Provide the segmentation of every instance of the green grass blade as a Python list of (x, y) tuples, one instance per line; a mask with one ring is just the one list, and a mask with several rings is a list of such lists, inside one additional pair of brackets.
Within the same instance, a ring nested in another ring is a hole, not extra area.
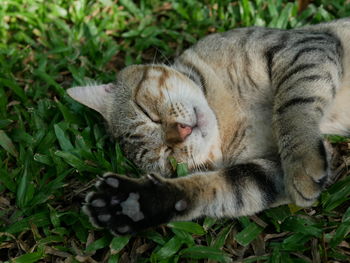
[(93, 242), (87, 247), (85, 251), (88, 252), (92, 252), (97, 250), (100, 249), (107, 247), (110, 243), (112, 238), (110, 237), (112, 236), (105, 236)]
[(248, 245), (249, 244), (263, 231), (263, 228), (253, 222), (250, 222), (244, 229), (235, 236), (235, 240), (240, 244), (244, 246)]
[(200, 246), (196, 246), (194, 247), (188, 248), (181, 251), (180, 254), (183, 258), (198, 259), (209, 259), (214, 260), (217, 262), (231, 262), (229, 255), (228, 255), (219, 249), (210, 247)]
[(19, 180), (19, 183), (17, 189), (17, 198), (16, 202), (17, 204), (20, 208), (24, 208), (33, 197), (34, 193), (34, 187), (31, 181), (31, 177), (29, 169), (29, 163), (28, 156), (23, 167), (23, 172)]
[(174, 254), (178, 252), (181, 247), (184, 243), (179, 237), (175, 236), (174, 237), (170, 239), (167, 243), (162, 246), (160, 250), (155, 253), (156, 258), (159, 259), (164, 259), (172, 257)]
[(44, 258), (44, 254), (41, 252), (35, 252), (31, 253), (25, 254), (12, 260), (11, 262), (16, 263), (31, 263), (38, 262), (39, 260)]
[(127, 245), (130, 240), (131, 236), (125, 235), (127, 236), (123, 236), (115, 237), (113, 238), (110, 244), (110, 248), (112, 249), (112, 253), (114, 254), (118, 253)]
[(167, 224), (168, 227), (177, 229), (181, 230), (194, 234), (200, 235), (204, 235), (206, 232), (202, 226), (196, 223), (192, 222), (172, 222)]
[(18, 153), (12, 141), (3, 130), (0, 130), (0, 145), (8, 152), (15, 157), (19, 156), (18, 155)]

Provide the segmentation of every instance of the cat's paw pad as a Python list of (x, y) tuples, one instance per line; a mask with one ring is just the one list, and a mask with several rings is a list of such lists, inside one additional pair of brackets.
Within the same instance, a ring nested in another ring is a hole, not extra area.
[(134, 224), (145, 219), (145, 216), (141, 209), (140, 200), (141, 181), (124, 177), (109, 173), (107, 173), (95, 184), (97, 191), (95, 192), (90, 192), (86, 197), (86, 203), (82, 210), (90, 217), (90, 220), (94, 226), (99, 227), (108, 228), (116, 234), (126, 234), (135, 231)]
[(89, 193), (86, 197), (86, 203), (82, 210), (90, 217), (90, 220), (94, 226), (110, 229), (113, 234), (126, 234), (136, 232), (148, 227), (169, 221), (175, 214), (184, 211), (188, 206), (186, 200), (180, 198), (181, 196), (175, 188), (166, 183), (159, 177), (152, 175), (145, 179), (135, 179), (108, 173), (96, 183), (97, 191)]
[(328, 164), (327, 160), (324, 155), (314, 154), (310, 153), (298, 158), (297, 158), (295, 162), (291, 162), (286, 165), (285, 166), (286, 177), (287, 175), (286, 181), (287, 189), (292, 199), (298, 206), (305, 207), (311, 206), (316, 200), (319, 196), (325, 185), (329, 176)]

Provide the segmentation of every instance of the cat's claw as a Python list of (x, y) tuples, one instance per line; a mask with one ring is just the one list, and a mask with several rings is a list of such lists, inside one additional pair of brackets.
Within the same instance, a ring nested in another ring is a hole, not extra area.
[(109, 228), (113, 234), (127, 234), (136, 232), (151, 226), (157, 225), (170, 221), (177, 213), (185, 213), (188, 206), (188, 204), (183, 193), (174, 186), (158, 176), (150, 175), (146, 178), (142, 179), (134, 179), (109, 173), (106, 173), (96, 184), (97, 191), (89, 193), (86, 197), (86, 203), (82, 209), (90, 218), (91, 223), (97, 227)]

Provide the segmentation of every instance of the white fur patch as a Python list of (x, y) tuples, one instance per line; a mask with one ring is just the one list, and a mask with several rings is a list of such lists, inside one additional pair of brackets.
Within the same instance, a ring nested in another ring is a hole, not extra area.
[(182, 211), (186, 209), (187, 207), (187, 202), (185, 200), (182, 200), (178, 201), (175, 205), (175, 209), (178, 211)]

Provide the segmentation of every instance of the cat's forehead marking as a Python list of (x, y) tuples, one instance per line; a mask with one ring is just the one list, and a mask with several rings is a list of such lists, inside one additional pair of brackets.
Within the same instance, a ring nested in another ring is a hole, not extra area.
[(143, 71), (141, 80), (140, 81), (136, 87), (134, 91), (134, 100), (136, 100), (136, 98), (140, 90), (143, 85), (143, 84), (147, 78), (149, 69), (148, 67), (143, 67)]
[(171, 73), (172, 72), (168, 69), (164, 67), (160, 66), (150, 66), (148, 73), (148, 78), (151, 80), (155, 80), (159, 83), (158, 84), (157, 86), (159, 87), (164, 85), (166, 80), (168, 79)]
[(150, 66), (144, 68), (143, 76), (140, 82), (135, 89), (134, 94), (134, 99), (137, 101), (146, 101), (150, 102), (156, 100), (164, 98), (164, 87), (168, 87), (166, 83), (172, 74), (172, 71), (164, 67), (160, 66)]

